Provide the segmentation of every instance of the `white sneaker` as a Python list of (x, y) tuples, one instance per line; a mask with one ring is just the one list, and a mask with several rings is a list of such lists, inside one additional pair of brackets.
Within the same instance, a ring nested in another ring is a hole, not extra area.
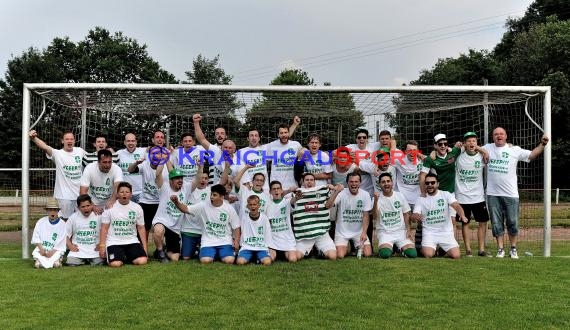
[(518, 259), (519, 258), (518, 255), (516, 248), (511, 248), (510, 251), (510, 258), (514, 259)]
[(504, 258), (505, 254), (504, 249), (499, 249), (496, 256), (498, 258)]
[(62, 264), (60, 260), (56, 261), (55, 261), (53, 265), (54, 268), (58, 268), (62, 267)]

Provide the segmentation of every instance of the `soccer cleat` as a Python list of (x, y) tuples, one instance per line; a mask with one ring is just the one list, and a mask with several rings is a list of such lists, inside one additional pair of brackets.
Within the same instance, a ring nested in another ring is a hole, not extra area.
[(511, 248), (510, 251), (510, 258), (514, 259), (518, 259), (519, 258), (518, 256), (517, 249), (515, 248)]
[(498, 258), (504, 258), (505, 254), (504, 249), (499, 249), (496, 256)]
[(158, 258), (161, 263), (168, 263), (169, 261), (169, 260), (163, 248), (162, 250), (158, 251)]
[(473, 257), (472, 251), (471, 250), (467, 250), (469, 251), (466, 251), (466, 256), (469, 257)]
[(487, 253), (484, 251), (478, 251), (478, 254), (477, 255), (481, 257), (483, 257), (487, 256)]

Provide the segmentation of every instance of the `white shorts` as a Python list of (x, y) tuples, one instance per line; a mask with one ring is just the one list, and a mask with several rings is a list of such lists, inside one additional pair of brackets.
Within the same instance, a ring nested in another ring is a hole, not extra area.
[(424, 231), (422, 239), (422, 244), (421, 242), (422, 247), (427, 247), (431, 248), (436, 249), (438, 245), (446, 252), (455, 247), (459, 247), (459, 245), (455, 239), (453, 233), (427, 233)]
[(378, 246), (385, 245), (383, 244), (388, 244), (392, 246), (395, 244), (400, 249), (407, 245), (411, 244), (412, 245), (414, 244), (411, 240), (407, 238), (406, 233), (406, 231), (399, 231), (401, 232), (396, 232), (388, 233), (384, 232), (382, 233), (378, 233)]
[(280, 239), (276, 239), (272, 237), (272, 241), (270, 245), (269, 246), (270, 249), (282, 251), (295, 251), (296, 249), (296, 244), (295, 240), (290, 240), (292, 241)]
[(49, 258), (40, 255), (40, 253), (38, 249), (34, 249), (32, 253), (32, 255), (33, 259), (39, 261), (42, 267), (45, 268), (53, 268), (56, 261), (60, 261), (61, 263), (61, 259), (63, 256), (64, 252), (57, 251), (56, 253), (55, 253)]
[[(334, 245), (338, 246), (342, 246), (346, 247), (348, 245), (349, 241), (352, 241), (356, 248), (360, 247), (361, 240), (360, 239), (360, 234), (354, 236), (349, 238), (343, 237), (338, 233), (335, 233)], [(370, 241), (367, 236), (365, 243), (364, 241), (364, 245), (371, 245)]]
[(332, 250), (336, 251), (336, 247), (333, 241), (328, 232), (316, 238), (308, 239), (298, 240), (296, 244), (296, 250), (301, 252), (305, 255), (308, 255), (312, 249), (314, 245), (322, 252), (325, 253), (328, 251)]
[(60, 209), (59, 213), (60, 215), (63, 219), (68, 219), (76, 210), (77, 201), (75, 200), (57, 199)]

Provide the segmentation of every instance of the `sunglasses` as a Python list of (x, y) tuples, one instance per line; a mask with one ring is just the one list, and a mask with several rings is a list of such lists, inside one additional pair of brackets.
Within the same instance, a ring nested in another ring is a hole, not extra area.
[(362, 139), (366, 139), (369, 137), (365, 136), (357, 136), (357, 139), (360, 139), (358, 140)]
[(442, 146), (448, 146), (448, 143), (446, 142), (441, 142), (436, 144), (441, 147)]
[(436, 181), (425, 181), (425, 184), (428, 185), (435, 185), (436, 183)]

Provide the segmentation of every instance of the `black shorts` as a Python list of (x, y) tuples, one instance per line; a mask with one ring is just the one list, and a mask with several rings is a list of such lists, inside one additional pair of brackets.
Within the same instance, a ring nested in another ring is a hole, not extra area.
[(165, 241), (165, 251), (173, 253), (180, 254), (181, 250), (181, 239), (180, 235), (173, 231), (168, 228), (161, 223), (154, 224), (156, 225), (159, 224), (163, 226), (165, 230), (165, 235), (164, 233)]
[(115, 261), (120, 261), (124, 263), (132, 263), (136, 259), (140, 257), (146, 257), (147, 255), (144, 250), (143, 246), (139, 243), (131, 243), (133, 244), (119, 245), (111, 245), (106, 248), (107, 262), (108, 263)]
[(159, 204), (153, 204), (139, 203), (143, 211), (145, 226), (146, 231), (149, 232), (152, 227), (152, 222), (156, 214)]
[[(480, 203), (470, 204), (460, 204), (464, 211), (466, 217), (470, 222), (471, 218), (472, 213), (476, 222), (489, 222), (489, 216), (485, 201)], [(456, 222), (461, 222), (459, 215), (456, 215)]]
[(276, 250), (272, 249), (274, 252), (275, 250), (276, 256), (275, 261), (288, 261), (287, 257), (286, 256), (286, 252), (290, 252), (295, 253), (295, 251), (290, 251)]

